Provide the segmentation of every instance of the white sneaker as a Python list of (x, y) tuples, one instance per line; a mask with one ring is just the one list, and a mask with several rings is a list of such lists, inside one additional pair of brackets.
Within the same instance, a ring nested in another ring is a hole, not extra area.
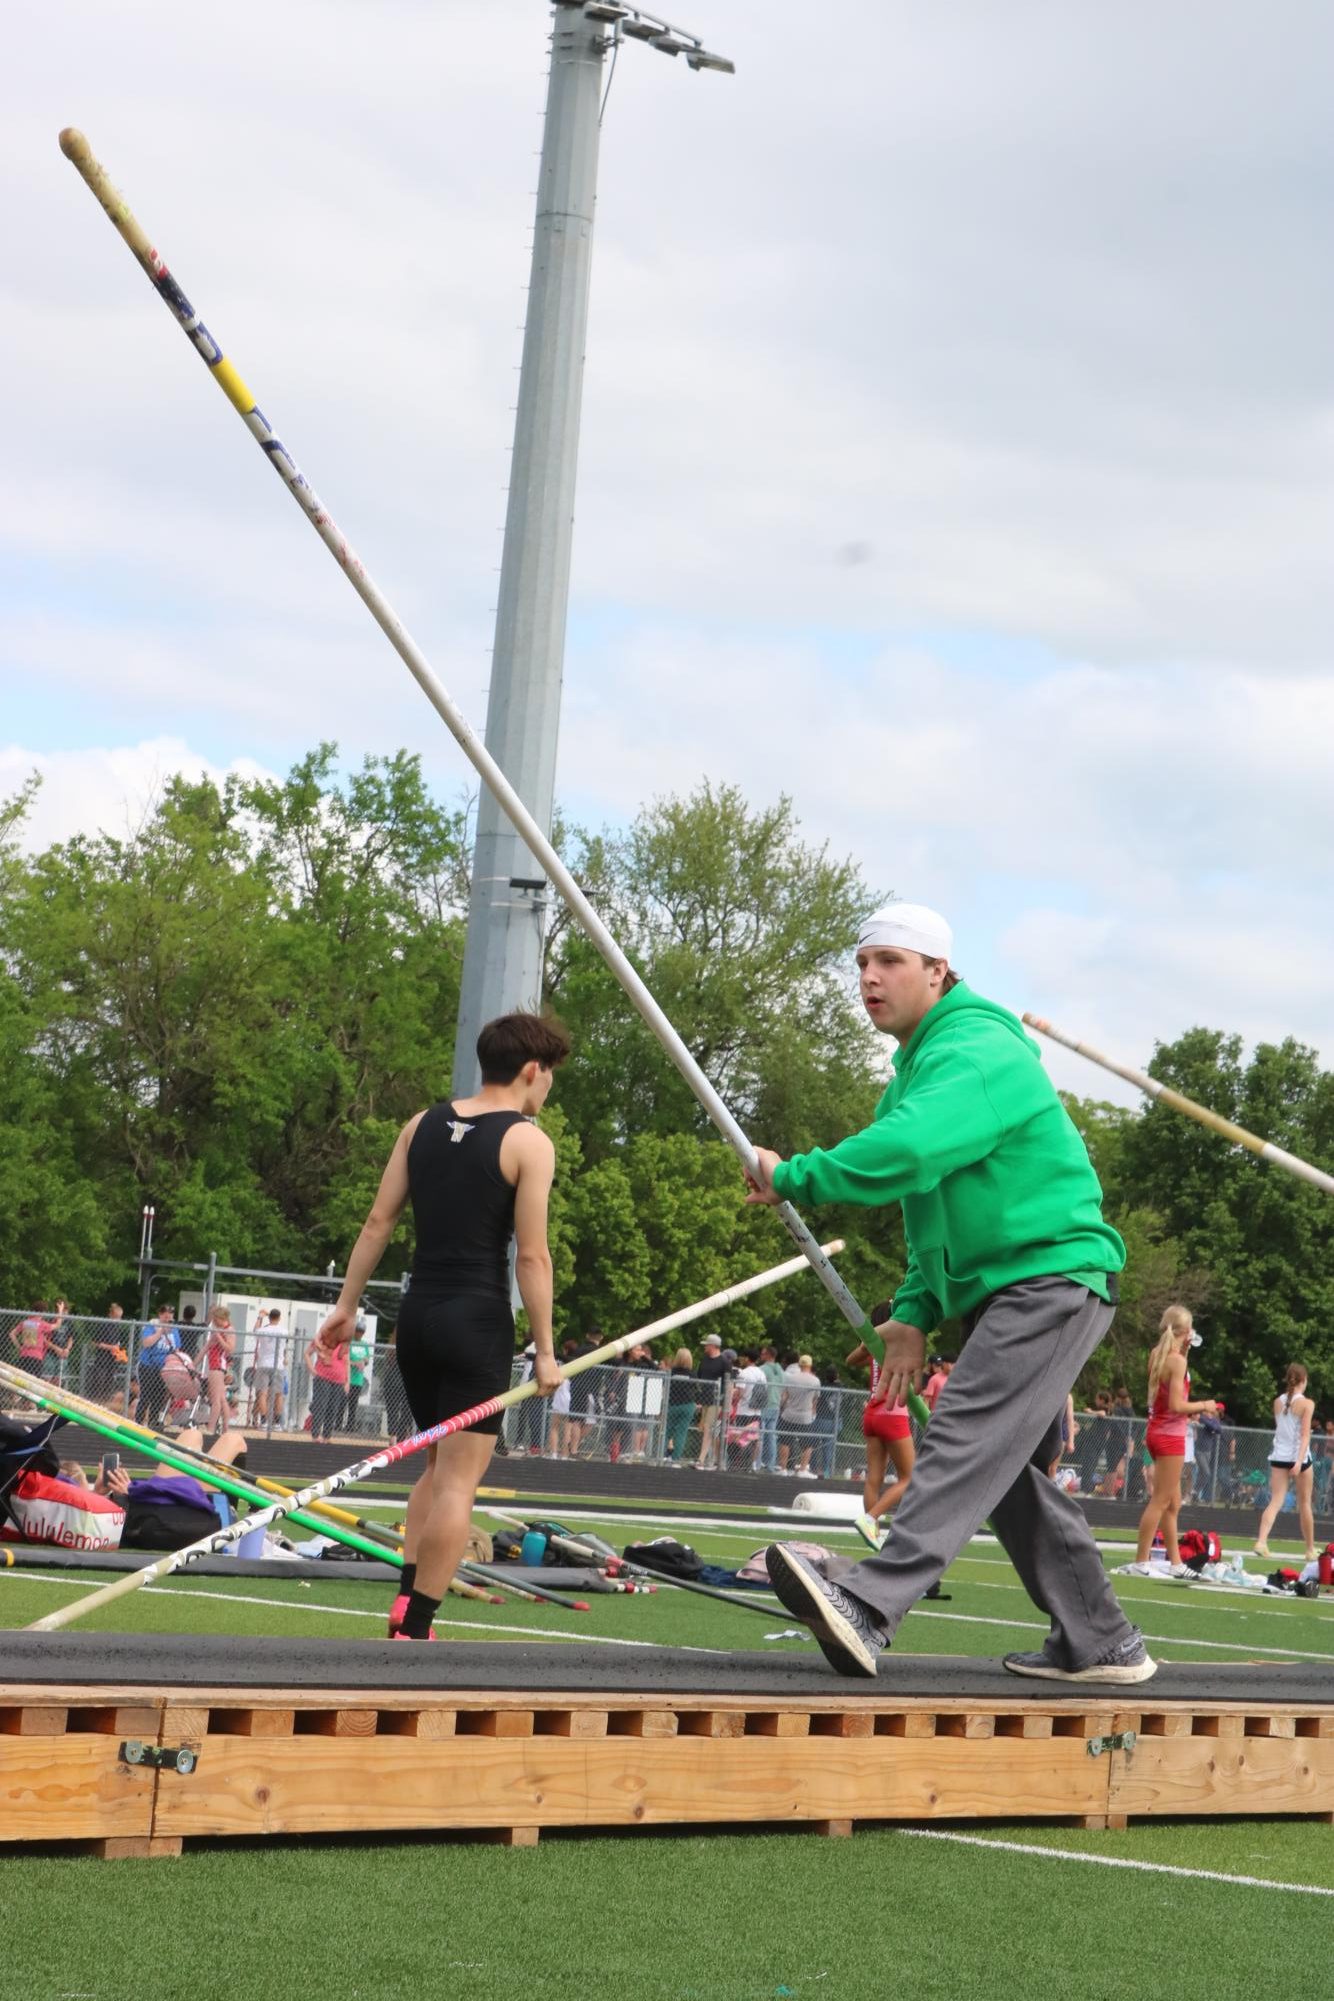
[(1153, 1566), (1148, 1562), (1134, 1561), (1124, 1567), (1123, 1574), (1146, 1577), (1154, 1575)]
[(1194, 1575), (1187, 1565), (1182, 1562), (1170, 1567), (1170, 1575), (1175, 1579), (1187, 1579)]

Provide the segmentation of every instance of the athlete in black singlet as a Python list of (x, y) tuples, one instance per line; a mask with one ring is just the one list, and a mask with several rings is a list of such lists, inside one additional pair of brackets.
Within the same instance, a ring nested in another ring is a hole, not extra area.
[[(569, 1054), (569, 1039), (559, 1024), (532, 1014), (512, 1013), (486, 1025), (477, 1041), (483, 1084), (473, 1097), (439, 1104), (413, 1117), (400, 1132), (376, 1198), (351, 1257), (338, 1303), (316, 1337), (327, 1347), (352, 1340), (358, 1302), (409, 1199), (415, 1220), (415, 1255), (397, 1326), (396, 1351), (405, 1394), (416, 1426), (422, 1431), (508, 1388), (515, 1346), (508, 1259), (511, 1235), (516, 1241), (516, 1274), (536, 1350), (534, 1372), (542, 1395), (550, 1395), (561, 1380), (552, 1340), (552, 1267), (547, 1241), (547, 1208), (554, 1163), (552, 1142), (532, 1121), (548, 1095), (554, 1070)], [(478, 1483), (490, 1460), (501, 1422), (499, 1413), (427, 1449), (428, 1463), (409, 1497), (401, 1588), (390, 1614), (391, 1637), (430, 1639), (432, 1619), (463, 1555)]]

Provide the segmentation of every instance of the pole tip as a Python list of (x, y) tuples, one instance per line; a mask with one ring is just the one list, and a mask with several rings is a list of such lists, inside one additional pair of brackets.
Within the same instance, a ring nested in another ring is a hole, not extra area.
[(831, 1256), (836, 1255), (846, 1249), (845, 1240), (839, 1239), (835, 1239), (830, 1241), (825, 1247), (827, 1254)]
[(1049, 1031), (1050, 1024), (1046, 1019), (1031, 1012), (1025, 1012), (1021, 1018), (1024, 1024), (1035, 1028), (1041, 1032)]
[(59, 135), (60, 148), (64, 156), (80, 165), (92, 159), (91, 150), (85, 136), (78, 128), (72, 126), (62, 129)]

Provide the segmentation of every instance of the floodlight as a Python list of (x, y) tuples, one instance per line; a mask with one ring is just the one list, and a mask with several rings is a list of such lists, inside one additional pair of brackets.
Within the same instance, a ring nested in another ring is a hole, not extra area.
[(625, 36), (651, 43), (663, 33), (661, 24), (647, 22), (636, 18), (624, 21), (621, 27), (621, 33)]
[(731, 60), (701, 49), (696, 49), (686, 54), (687, 65), (692, 71), (712, 70), (735, 75), (735, 63)]

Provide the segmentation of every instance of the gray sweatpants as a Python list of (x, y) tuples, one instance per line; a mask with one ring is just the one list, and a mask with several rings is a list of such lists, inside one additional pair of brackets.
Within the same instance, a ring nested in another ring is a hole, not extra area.
[(1084, 1288), (1058, 1276), (1016, 1283), (993, 1296), (977, 1321), (942, 1392), (921, 1445), (908, 1491), (893, 1517), (884, 1550), (857, 1562), (840, 1559), (827, 1566), (829, 1576), (875, 1613), (890, 1634), (988, 1518), (1033, 1601), (1051, 1618), (1050, 1650), (1063, 1666), (1087, 1666), (1130, 1632), (1079, 1504), (1050, 1478), (1046, 1469), (1060, 1451), (1060, 1426), (1067, 1394), (1110, 1326), (1115, 1309)]

